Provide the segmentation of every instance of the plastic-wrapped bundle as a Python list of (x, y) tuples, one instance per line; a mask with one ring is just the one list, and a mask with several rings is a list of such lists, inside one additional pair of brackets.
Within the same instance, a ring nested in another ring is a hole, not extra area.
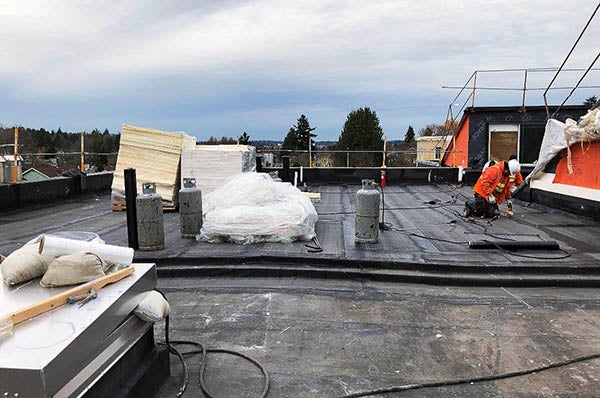
[(280, 242), (287, 243), (297, 240), (311, 240), (315, 235), (314, 228), (318, 215), (310, 199), (289, 183), (275, 182), (269, 175), (260, 173), (241, 173), (228, 178), (222, 186), (203, 197), (204, 220), (202, 229), (198, 239), (212, 242), (221, 241), (231, 241), (237, 243)]

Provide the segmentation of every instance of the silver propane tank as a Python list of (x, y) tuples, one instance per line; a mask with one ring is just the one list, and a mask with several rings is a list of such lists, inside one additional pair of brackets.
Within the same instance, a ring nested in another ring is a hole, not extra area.
[(195, 178), (183, 178), (183, 188), (180, 189), (179, 194), (180, 231), (183, 238), (195, 238), (196, 235), (199, 234), (202, 226), (202, 201), (201, 190), (196, 187), (196, 182)]
[(380, 199), (380, 193), (375, 186), (374, 180), (368, 179), (362, 180), (362, 187), (355, 195), (355, 204), (356, 208), (355, 217), (355, 243), (378, 243), (379, 221)]
[(139, 250), (146, 251), (160, 250), (164, 249), (164, 228), (162, 202), (161, 196), (156, 193), (156, 184), (152, 182), (142, 183), (142, 193), (136, 197), (136, 209)]

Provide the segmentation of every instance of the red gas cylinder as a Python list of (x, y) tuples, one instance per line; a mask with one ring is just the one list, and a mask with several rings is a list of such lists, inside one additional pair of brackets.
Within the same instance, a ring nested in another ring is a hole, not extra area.
[(380, 186), (383, 187), (387, 186), (386, 185), (386, 172), (385, 170), (381, 170)]

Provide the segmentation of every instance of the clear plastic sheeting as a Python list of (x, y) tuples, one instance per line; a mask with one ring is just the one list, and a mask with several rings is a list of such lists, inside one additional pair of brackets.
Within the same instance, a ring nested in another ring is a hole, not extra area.
[(203, 197), (204, 220), (201, 232), (197, 237), (198, 240), (213, 242), (228, 241), (243, 244), (263, 242), (276, 242), (289, 243), (296, 240), (310, 240), (315, 236), (314, 227), (318, 217), (317, 213), (310, 199), (289, 183), (276, 182), (268, 174), (258, 173), (241, 173), (228, 178), (223, 185)]
[(538, 162), (532, 171), (524, 180), (528, 181), (532, 179), (541, 171), (542, 171), (548, 162), (564, 149), (568, 149), (568, 162), (569, 172), (573, 173), (570, 161), (570, 152), (569, 148), (572, 144), (580, 142), (583, 146), (587, 142), (600, 140), (600, 109), (595, 109), (590, 111), (585, 115), (580, 118), (579, 122), (569, 119), (564, 123), (554, 119), (548, 119), (538, 158)]

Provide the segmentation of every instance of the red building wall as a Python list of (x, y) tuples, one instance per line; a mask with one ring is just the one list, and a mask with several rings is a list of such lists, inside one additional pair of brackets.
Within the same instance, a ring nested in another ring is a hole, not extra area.
[(571, 161), (573, 169), (573, 173), (569, 175), (567, 161), (567, 151), (563, 149), (563, 156), (556, 168), (556, 173), (553, 182), (569, 185), (596, 189), (600, 189), (600, 141), (596, 141), (589, 143), (584, 143), (583, 148), (579, 142), (570, 146), (571, 154)]
[(468, 165), (469, 130), (469, 119), (468, 115), (465, 115), (461, 122), (460, 128), (449, 145), (443, 160), (443, 164), (447, 166), (460, 166), (467, 167)]

